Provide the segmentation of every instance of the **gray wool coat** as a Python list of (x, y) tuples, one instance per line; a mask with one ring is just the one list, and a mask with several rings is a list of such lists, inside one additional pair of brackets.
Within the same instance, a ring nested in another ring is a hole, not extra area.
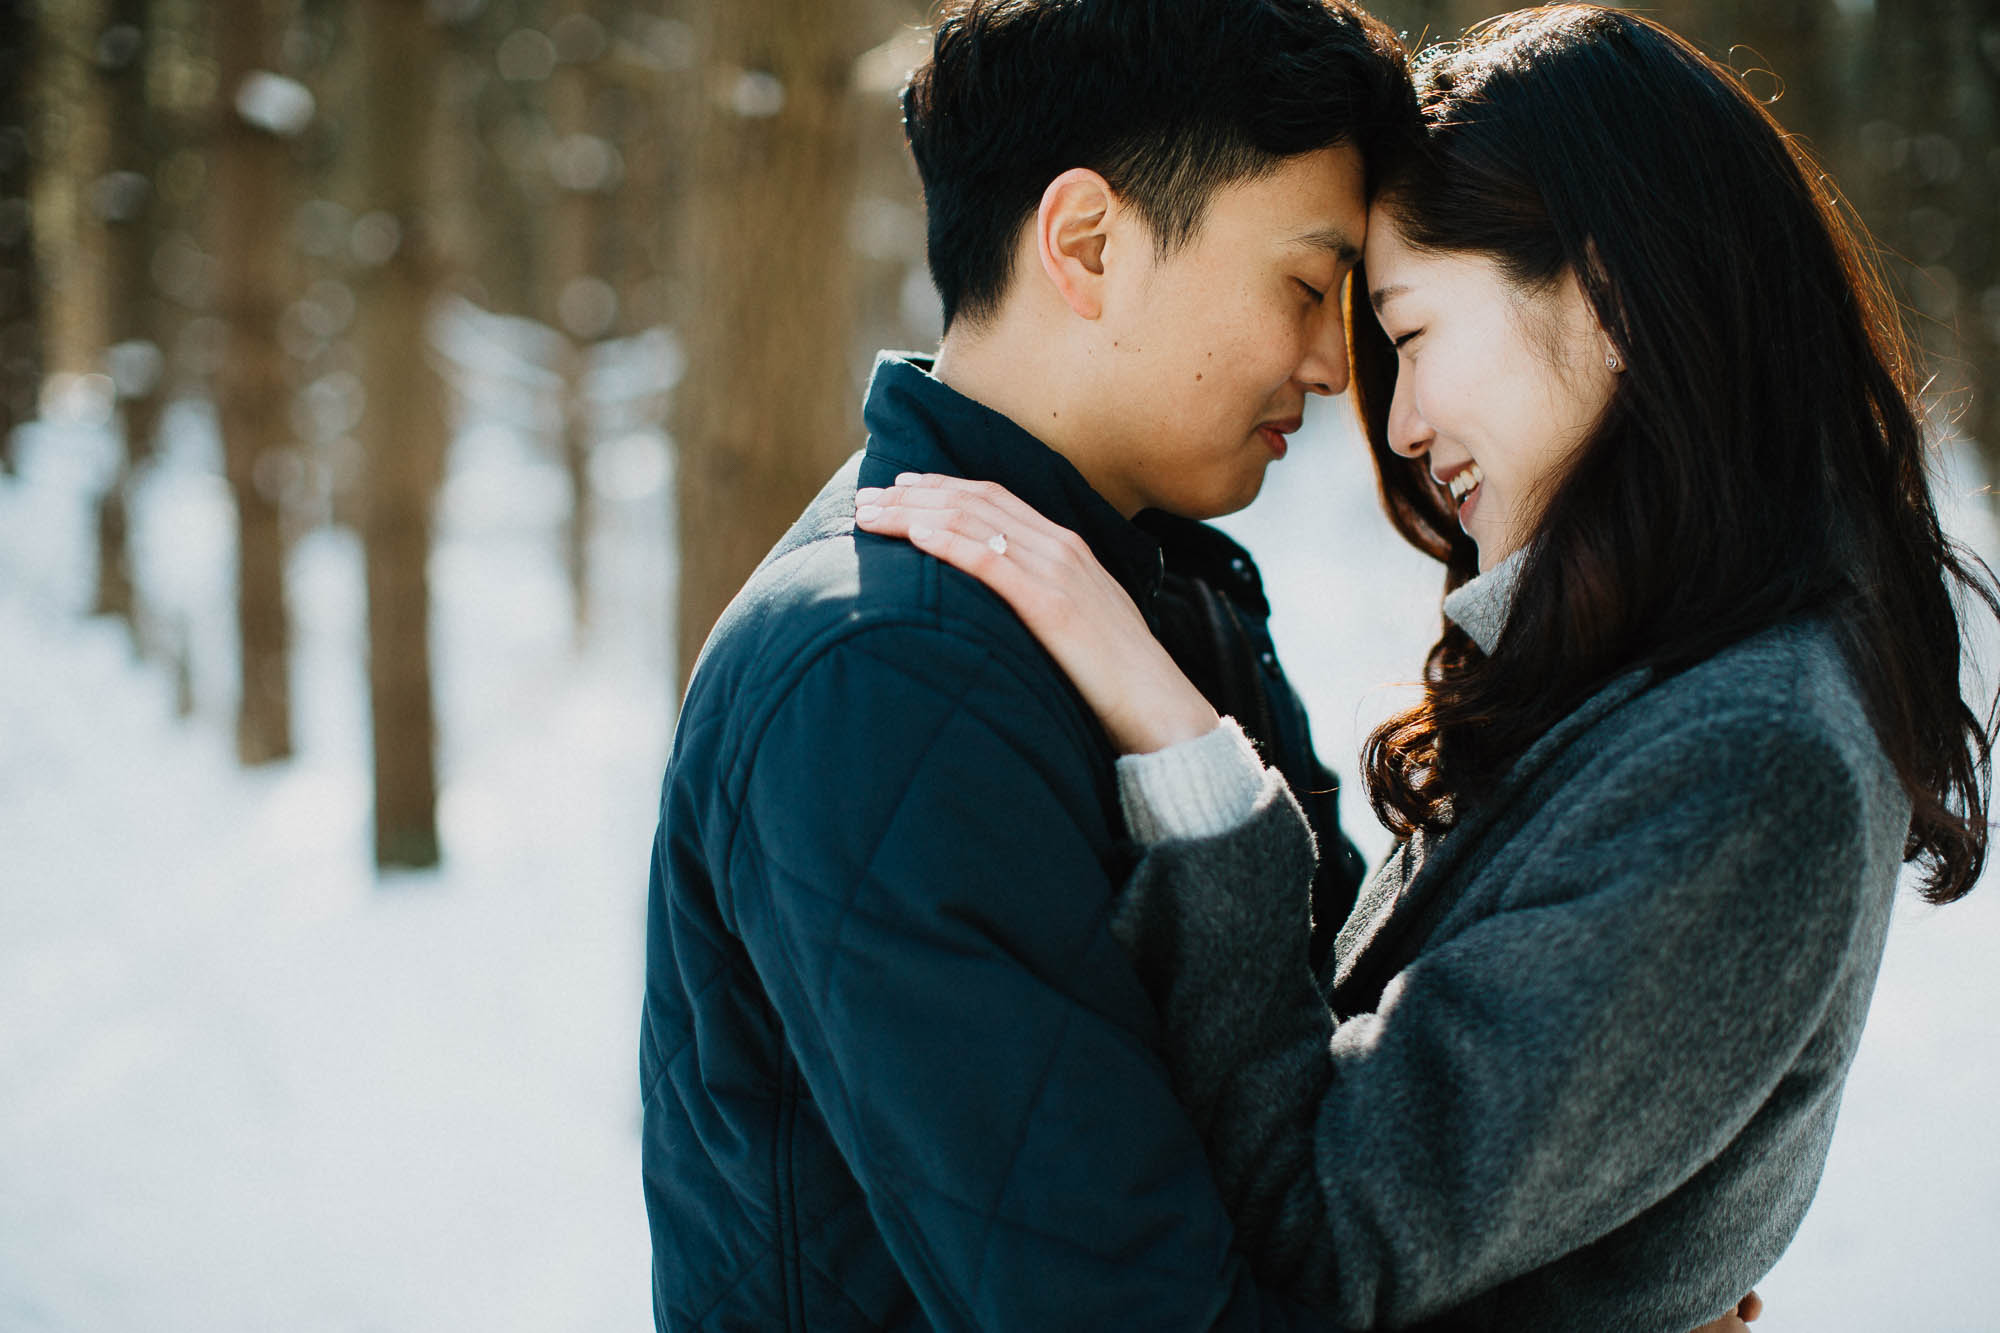
[(1320, 979), (1306, 964), (1311, 837), (1282, 783), (1269, 776), (1254, 818), (1226, 835), (1156, 845), (1128, 885), (1114, 924), (1160, 1004), (1177, 1090), (1193, 1111), (1244, 1249), (1265, 1278), (1322, 1307), (1344, 1327), (1682, 1333), (1723, 1313), (1771, 1267), (1794, 1235), (1816, 1187), (1874, 983), (1912, 808), (1865, 715), (1859, 689), (1827, 624), (1809, 621), (1771, 629), (1670, 678), (1642, 669), (1606, 685), (1523, 755), (1493, 794), (1436, 840), (1413, 836), (1373, 874)]

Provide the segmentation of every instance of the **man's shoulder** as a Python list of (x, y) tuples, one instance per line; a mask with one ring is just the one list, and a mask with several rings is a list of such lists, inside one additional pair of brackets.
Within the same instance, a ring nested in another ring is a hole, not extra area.
[(1001, 600), (976, 582), (902, 541), (844, 531), (821, 535), (773, 556), (746, 583), (715, 628), (705, 653), (733, 673), (766, 676), (799, 673), (827, 651), (850, 650), (884, 638), (934, 639), (941, 650), (954, 642), (1016, 650), (1033, 638)]
[(748, 740), (809, 682), (825, 683), (860, 706), (928, 694), (973, 699), (1001, 715), (1033, 701), (1036, 712), (1076, 712), (1070, 685), (1004, 601), (969, 577), (900, 541), (854, 532), (849, 525), (825, 527), (804, 539), (782, 542), (731, 602), (702, 652), (682, 710), (682, 725), (720, 721), (717, 739), (728, 733)]

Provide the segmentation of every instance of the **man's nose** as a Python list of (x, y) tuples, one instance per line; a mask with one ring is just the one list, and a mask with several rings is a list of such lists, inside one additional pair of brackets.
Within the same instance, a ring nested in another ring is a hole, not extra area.
[(1335, 396), (1344, 392), (1349, 385), (1350, 373), (1344, 324), (1337, 314), (1330, 314), (1299, 367), (1297, 377), (1307, 391), (1324, 396)]

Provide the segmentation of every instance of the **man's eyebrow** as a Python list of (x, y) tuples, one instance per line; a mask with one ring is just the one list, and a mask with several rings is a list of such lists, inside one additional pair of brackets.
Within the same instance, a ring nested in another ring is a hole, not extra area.
[(1407, 285), (1397, 284), (1374, 289), (1370, 294), (1370, 303), (1379, 313), (1387, 303), (1405, 294), (1410, 290)]
[(1340, 263), (1349, 265), (1359, 262), (1360, 250), (1344, 231), (1331, 227), (1323, 227), (1306, 231), (1291, 238), (1291, 244), (1330, 252)]

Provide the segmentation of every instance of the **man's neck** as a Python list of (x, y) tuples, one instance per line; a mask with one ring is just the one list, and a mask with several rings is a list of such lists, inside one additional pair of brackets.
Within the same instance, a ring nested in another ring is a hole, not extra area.
[(932, 371), (933, 376), (960, 394), (1008, 418), (1070, 462), (1099, 495), (1129, 518), (1144, 506), (1120, 496), (1088, 444), (1079, 438), (1087, 414), (1050, 387), (1068, 383), (1059, 368), (1037, 355), (1018, 353), (1013, 345), (1017, 340), (1001, 336), (966, 335), (955, 331), (942, 341)]

